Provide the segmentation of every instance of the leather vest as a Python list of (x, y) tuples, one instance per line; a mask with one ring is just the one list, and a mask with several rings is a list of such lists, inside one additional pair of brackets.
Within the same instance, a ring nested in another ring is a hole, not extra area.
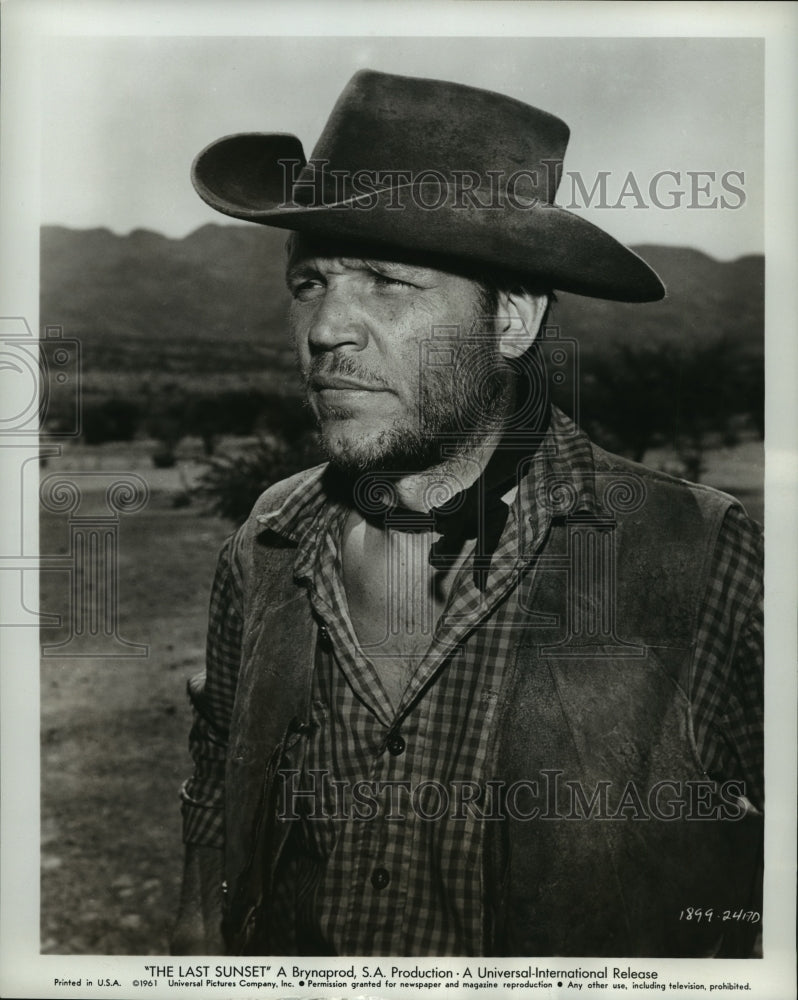
[[(569, 514), (555, 519), (542, 549), (519, 582), (518, 596), (529, 613), (529, 626), (518, 629), (500, 700), (489, 767), (509, 797), (501, 821), (483, 823), (484, 954), (615, 956), (692, 956), (745, 953), (751, 942), (738, 921), (722, 919), (724, 911), (756, 908), (761, 818), (730, 792), (714, 788), (705, 775), (694, 740), (690, 700), (692, 655), (715, 539), (732, 499), (713, 490), (676, 481), (593, 448), (596, 482), (604, 482), (605, 516)], [(231, 952), (269, 954), (261, 931), (271, 883), (290, 824), (276, 819), (279, 768), (301, 766), (317, 631), (306, 592), (293, 579), (294, 546), (261, 525), (258, 516), (278, 509), (310, 471), (275, 486), (262, 496), (237, 539), (245, 599), (241, 671), (231, 725), (226, 778), (226, 879), (229, 887), (225, 931)], [(714, 908), (713, 921), (686, 920), (687, 907)], [(620, 498), (609, 495), (620, 482)]]

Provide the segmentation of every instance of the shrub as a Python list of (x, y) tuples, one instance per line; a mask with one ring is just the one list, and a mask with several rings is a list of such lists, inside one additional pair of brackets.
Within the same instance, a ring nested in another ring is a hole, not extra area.
[(162, 444), (152, 453), (152, 461), (154, 466), (161, 469), (172, 468), (177, 464), (177, 458), (174, 449), (167, 445)]
[(91, 446), (114, 441), (132, 441), (139, 427), (142, 416), (140, 406), (132, 400), (116, 397), (111, 397), (101, 401), (88, 401), (84, 403), (82, 415), (82, 435), (85, 442)]
[(689, 478), (698, 480), (704, 472), (704, 451), (719, 441), (727, 445), (735, 443), (748, 415), (757, 413), (757, 387), (761, 386), (760, 372), (726, 336), (685, 348), (669, 343), (615, 346), (593, 359), (581, 382), (581, 421), (586, 430), (605, 447), (641, 462), (648, 449), (662, 445), (672, 447), (683, 463)]
[(261, 436), (253, 446), (232, 454), (215, 456), (207, 460), (206, 468), (195, 488), (197, 495), (207, 503), (209, 511), (238, 524), (243, 523), (259, 495), (272, 484), (319, 462), (322, 457), (314, 434), (306, 434), (301, 440), (290, 443), (283, 439)]

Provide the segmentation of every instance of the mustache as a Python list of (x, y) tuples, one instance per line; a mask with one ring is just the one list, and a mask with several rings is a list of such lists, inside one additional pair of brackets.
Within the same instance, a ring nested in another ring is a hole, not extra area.
[(388, 381), (380, 375), (362, 366), (349, 356), (320, 355), (312, 359), (308, 367), (302, 374), (306, 388), (316, 379), (322, 379), (338, 377), (352, 379), (367, 385), (387, 389), (391, 388)]

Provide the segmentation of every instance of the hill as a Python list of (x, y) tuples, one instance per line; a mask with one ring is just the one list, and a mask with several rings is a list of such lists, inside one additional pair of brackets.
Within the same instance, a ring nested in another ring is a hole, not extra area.
[(666, 299), (657, 303), (629, 304), (587, 299), (571, 295), (561, 295), (555, 317), (565, 334), (579, 340), (583, 358), (601, 350), (605, 343), (655, 343), (670, 341), (687, 347), (712, 341), (723, 335), (749, 355), (760, 357), (764, 356), (764, 258), (760, 255), (745, 256), (731, 262), (722, 262), (691, 248), (646, 245), (634, 248), (660, 275), (666, 286)]
[(293, 365), (293, 351), (285, 332), (284, 316), (287, 303), (281, 264), (285, 234), (264, 228), (253, 231), (245, 227), (206, 225), (182, 239), (171, 239), (150, 231), (137, 230), (120, 237), (105, 229), (77, 231), (59, 227), (43, 227), (41, 235), (41, 323), (62, 325), (65, 336), (76, 337), (83, 343), (84, 371), (151, 372), (169, 376), (285, 370)]

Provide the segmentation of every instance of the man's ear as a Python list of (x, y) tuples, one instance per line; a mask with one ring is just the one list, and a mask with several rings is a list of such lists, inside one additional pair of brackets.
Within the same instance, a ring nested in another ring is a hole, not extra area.
[(497, 345), (501, 354), (507, 358), (519, 357), (531, 346), (537, 336), (549, 302), (549, 297), (544, 294), (533, 294), (522, 291), (501, 291), (498, 297), (498, 310), (495, 318), (497, 326)]

